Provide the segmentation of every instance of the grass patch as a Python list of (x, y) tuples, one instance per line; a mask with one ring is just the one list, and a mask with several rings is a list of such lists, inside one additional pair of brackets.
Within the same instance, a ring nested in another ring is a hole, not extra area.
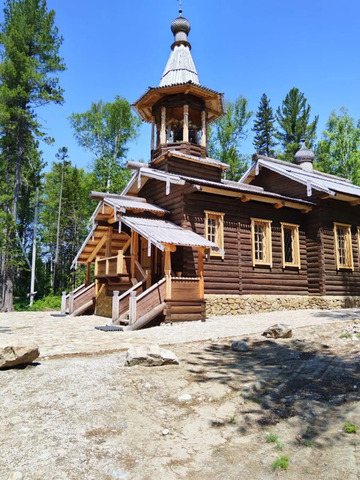
[(344, 333), (340, 335), (339, 338), (343, 339), (344, 338), (351, 338), (351, 334), (349, 333)]
[(357, 426), (348, 422), (347, 422), (344, 427), (344, 431), (347, 433), (356, 433), (358, 428)]
[(61, 309), (61, 295), (50, 295), (34, 301), (32, 307), (29, 306), (29, 298), (20, 298), (14, 299), (14, 307), (16, 311), (55, 311)]
[(304, 441), (304, 445), (307, 447), (312, 447), (314, 445), (312, 441), (308, 439), (305, 439)]
[(274, 443), (278, 442), (278, 435), (269, 433), (270, 434), (267, 434), (266, 438), (266, 442), (269, 443)]
[(288, 468), (289, 460), (289, 456), (285, 455), (284, 455), (272, 462), (272, 467), (274, 471), (278, 469), (279, 468), (286, 470)]
[(281, 442), (277, 441), (276, 444), (276, 449), (281, 451), (282, 449), (283, 451), (283, 444)]

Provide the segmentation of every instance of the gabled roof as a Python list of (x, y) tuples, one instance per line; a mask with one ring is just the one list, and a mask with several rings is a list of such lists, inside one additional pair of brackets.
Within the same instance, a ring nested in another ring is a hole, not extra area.
[(122, 216), (119, 220), (130, 228), (136, 231), (140, 235), (145, 238), (154, 245), (161, 250), (165, 249), (164, 245), (167, 244), (178, 246), (201, 247), (210, 248), (218, 251), (219, 249), (218, 245), (204, 238), (190, 230), (185, 229), (169, 221), (165, 220), (134, 217)]
[(160, 180), (167, 183), (166, 194), (170, 193), (170, 184), (181, 184), (190, 183), (198, 187), (199, 191), (208, 192), (221, 195), (235, 196), (243, 199), (243, 201), (252, 200), (284, 206), (308, 211), (315, 204), (312, 202), (287, 196), (272, 192), (268, 192), (262, 187), (249, 184), (231, 181), (224, 179), (220, 182), (205, 180), (200, 178), (183, 175), (176, 175), (147, 167), (141, 167), (140, 164), (133, 164), (137, 166), (137, 171), (130, 180), (122, 193), (123, 195), (130, 194), (137, 194), (149, 178)]
[(240, 180), (239, 182), (249, 184), (257, 173), (260, 166), (268, 169), (294, 181), (307, 186), (308, 197), (312, 195), (312, 190), (321, 191), (331, 196), (344, 195), (360, 197), (360, 187), (353, 184), (348, 180), (343, 178), (321, 172), (315, 170), (311, 172), (303, 170), (301, 166), (280, 160), (260, 155), (253, 155), (254, 162)]
[(207, 157), (203, 158), (203, 157), (187, 154), (182, 152), (178, 150), (168, 150), (167, 152), (160, 155), (154, 159), (153, 159), (151, 163), (154, 164), (158, 163), (161, 160), (166, 157), (172, 156), (198, 163), (200, 163), (221, 168), (223, 170), (227, 170), (230, 168), (229, 165), (218, 160)]

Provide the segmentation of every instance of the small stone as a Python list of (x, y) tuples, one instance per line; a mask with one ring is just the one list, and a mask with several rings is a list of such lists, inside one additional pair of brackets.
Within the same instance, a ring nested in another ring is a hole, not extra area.
[(3, 345), (0, 346), (0, 368), (7, 368), (27, 364), (32, 362), (39, 357), (39, 349), (37, 345), (31, 342), (25, 344)]
[(162, 431), (162, 435), (166, 436), (167, 435), (170, 433), (169, 429), (165, 429)]
[(170, 364), (180, 364), (177, 358), (173, 352), (169, 350), (161, 348), (159, 345), (153, 344), (155, 345), (149, 345), (133, 346), (127, 351), (125, 359), (125, 366), (143, 365), (146, 366), (158, 366)]
[(8, 478), (8, 480), (23, 480), (23, 474), (21, 472), (17, 471), (18, 472), (13, 472)]
[(234, 341), (231, 346), (232, 351), (245, 352), (249, 351), (249, 347), (247, 343), (245, 341), (239, 340), (238, 341)]
[(283, 324), (277, 324), (270, 326), (268, 329), (263, 332), (262, 336), (278, 339), (276, 338), (288, 338), (292, 337), (292, 332), (291, 328), (287, 325)]
[(179, 402), (187, 402), (192, 400), (192, 396), (189, 394), (184, 394), (179, 397), (178, 398)]

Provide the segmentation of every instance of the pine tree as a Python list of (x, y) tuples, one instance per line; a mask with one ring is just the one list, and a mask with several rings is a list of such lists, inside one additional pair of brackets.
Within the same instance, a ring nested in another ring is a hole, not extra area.
[(274, 124), (275, 120), (272, 107), (270, 105), (270, 101), (265, 93), (264, 93), (261, 98), (258, 110), (256, 113), (256, 118), (254, 122), (254, 126), (252, 130), (255, 132), (255, 135), (253, 143), (257, 153), (263, 155), (270, 157), (275, 155), (274, 147), (278, 144), (274, 140), (275, 128)]
[(41, 166), (40, 155), (38, 151), (38, 139), (44, 137), (34, 109), (52, 102), (59, 103), (63, 102), (63, 92), (59, 85), (59, 80), (54, 74), (66, 68), (58, 54), (62, 40), (54, 23), (55, 11), (47, 11), (46, 0), (6, 0), (4, 11), (4, 21), (0, 27), (1, 60), (0, 69), (0, 170), (5, 181), (1, 183), (0, 198), (4, 212), (0, 235), (2, 239), (2, 287), (1, 310), (13, 310), (13, 293), (17, 262), (16, 254), (19, 249), (18, 234), (19, 218), (24, 188), (34, 190), (37, 185), (29, 183), (34, 180), (39, 181)]
[(304, 94), (300, 92), (298, 88), (292, 88), (288, 93), (283, 101), (282, 106), (277, 109), (276, 113), (276, 117), (279, 127), (275, 135), (279, 139), (283, 149), (283, 154), (279, 157), (292, 163), (295, 153), (300, 149), (300, 140), (305, 139), (308, 148), (312, 148), (316, 135), (316, 130), (319, 116), (315, 116), (314, 120), (310, 123), (310, 114), (311, 108), (308, 104)]
[(251, 117), (252, 112), (247, 110), (247, 99), (239, 95), (235, 102), (226, 101), (227, 113), (216, 122), (211, 132), (209, 143), (209, 150), (211, 155), (224, 163), (227, 163), (230, 167), (226, 174), (226, 179), (238, 181), (242, 173), (246, 170), (247, 164), (247, 158), (240, 154), (239, 149), (240, 144), (247, 134), (246, 127)]

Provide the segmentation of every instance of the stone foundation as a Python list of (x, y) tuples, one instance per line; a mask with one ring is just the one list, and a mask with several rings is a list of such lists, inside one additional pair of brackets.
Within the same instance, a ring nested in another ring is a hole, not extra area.
[(311, 296), (289, 295), (213, 295), (205, 294), (206, 306), (206, 316), (221, 315), (235, 315), (287, 310), (312, 309), (328, 309), (351, 308), (360, 307), (360, 296)]
[(102, 285), (96, 299), (96, 303), (95, 314), (101, 316), (105, 317), (112, 318), (112, 297), (106, 295), (106, 289), (105, 285)]

